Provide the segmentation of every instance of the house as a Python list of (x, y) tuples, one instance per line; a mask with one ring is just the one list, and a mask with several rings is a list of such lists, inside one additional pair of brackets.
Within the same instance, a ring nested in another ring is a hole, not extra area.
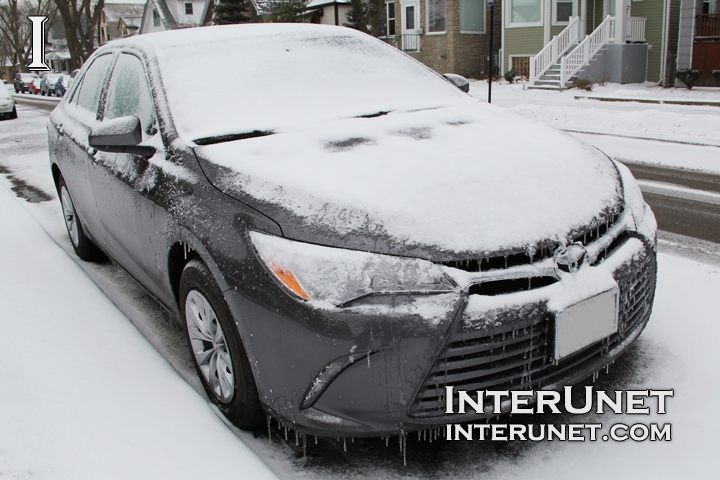
[(64, 73), (68, 73), (72, 71), (71, 55), (68, 48), (67, 39), (65, 29), (62, 21), (58, 18), (50, 27), (47, 34), (47, 41), (50, 45), (46, 49), (46, 53), (45, 57), (46, 63), (51, 68), (52, 72)]
[[(394, 0), (386, 1), (387, 35), (386, 40), (439, 73), (453, 73), (473, 78), (480, 78), (488, 74), (489, 67), (490, 25), (491, 7), (487, 6), (487, 0)], [(497, 0), (494, 13), (493, 38), (493, 55), (497, 54), (500, 47), (502, 1)]]
[[(210, 25), (212, 21), (214, 8), (219, 0), (147, 0), (143, 11), (140, 25), (139, 34), (191, 27)], [(248, 2), (249, 8), (247, 14), (251, 23), (261, 23), (269, 13), (273, 0), (252, 0)]]
[(139, 28), (144, 8), (144, 4), (132, 3), (127, 4), (113, 3), (110, 4), (106, 3), (101, 13), (97, 28), (98, 42), (100, 45), (104, 44), (113, 39), (125, 37), (135, 34)]
[(335, 25), (337, 26), (342, 25), (347, 22), (347, 13), (352, 9), (351, 0), (309, 0), (307, 6), (307, 10), (311, 23)]
[(712, 70), (720, 70), (720, 0), (682, 0), (680, 10), (678, 46), (677, 53), (677, 69), (696, 69), (701, 71), (701, 77), (695, 85), (700, 86), (720, 86), (712, 74)]
[(592, 81), (608, 81), (620, 83), (629, 83), (649, 81), (669, 85), (673, 83), (674, 61), (677, 51), (681, 0), (506, 0), (503, 11), (502, 44), (502, 71), (514, 68), (529, 79), (531, 87), (561, 89), (571, 85), (574, 79), (586, 78)]

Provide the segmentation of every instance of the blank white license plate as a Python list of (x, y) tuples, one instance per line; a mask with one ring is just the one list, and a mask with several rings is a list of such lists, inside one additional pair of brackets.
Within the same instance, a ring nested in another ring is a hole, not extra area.
[(555, 340), (555, 359), (559, 360), (583, 348), (616, 332), (617, 328), (618, 290), (616, 288), (569, 307), (556, 315)]

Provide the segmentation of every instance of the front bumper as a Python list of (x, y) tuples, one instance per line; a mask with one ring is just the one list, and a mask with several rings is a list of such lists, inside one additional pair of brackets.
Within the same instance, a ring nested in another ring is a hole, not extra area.
[[(487, 415), (445, 415), (445, 386), (453, 386), (458, 390), (520, 390), (559, 389), (591, 376), (615, 360), (639, 335), (650, 317), (655, 288), (656, 262), (654, 241), (637, 234), (628, 213), (622, 218), (612, 250), (573, 273), (558, 272), (558, 282), (535, 290), (492, 296), (462, 293), (390, 299), (394, 303), (364, 304), (324, 311), (295, 300), (268, 278), (225, 292), (243, 338), (265, 409), (273, 416), (302, 433), (326, 436), (378, 436), (418, 430), (441, 424), (472, 421)], [(557, 362), (553, 361), (555, 312), (607, 290), (609, 286), (619, 288), (618, 330), (615, 334), (592, 344)], [(321, 375), (334, 361), (351, 358), (345, 369), (329, 380)], [(307, 396), (317, 382), (329, 383), (309, 406)]]

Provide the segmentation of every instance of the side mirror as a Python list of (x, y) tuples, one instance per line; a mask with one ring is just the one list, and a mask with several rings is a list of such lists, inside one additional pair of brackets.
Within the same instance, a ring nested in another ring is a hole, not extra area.
[(155, 154), (155, 148), (150, 146), (142, 146), (138, 144), (142, 141), (142, 133), (140, 120), (134, 116), (126, 116), (104, 121), (97, 127), (93, 130), (88, 139), (90, 147), (94, 148), (99, 151), (114, 153), (129, 153), (149, 157)]
[(469, 91), (469, 84), (468, 80), (464, 77), (459, 75), (447, 73), (442, 76), (453, 84), (458, 88), (467, 94)]

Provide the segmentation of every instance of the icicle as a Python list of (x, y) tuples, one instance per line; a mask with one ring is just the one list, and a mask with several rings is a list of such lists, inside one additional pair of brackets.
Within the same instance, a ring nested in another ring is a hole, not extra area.
[(295, 434), (295, 442), (297, 448), (299, 446), (299, 442), (298, 433), (296, 429)]
[(272, 441), (271, 432), (271, 418), (268, 414), (267, 418), (268, 436), (270, 440), (271, 441)]
[(315, 437), (315, 442), (316, 446), (318, 444), (318, 440), (316, 435)]
[(422, 440), (421, 439), (421, 433), (422, 432), (418, 431), (418, 441)]
[(370, 351), (368, 351), (367, 356), (367, 363), (369, 369), (371, 365), (370, 364)]
[(386, 443), (386, 447), (390, 446), (389, 445), (389, 436), (387, 436), (386, 438), (385, 436)]
[(403, 452), (403, 448), (402, 435), (399, 435), (399, 445), (400, 453), (402, 453)]
[(401, 431), (401, 435), (403, 447), (402, 449), (403, 451), (403, 465), (406, 466), (407, 464), (406, 456), (407, 450), (407, 436), (403, 433)]
[(285, 440), (287, 443), (288, 439), (288, 429), (286, 425), (285, 428), (285, 432), (284, 430), (285, 436)]
[(344, 452), (347, 452), (346, 438), (343, 438), (343, 446)]
[(306, 456), (307, 446), (307, 435), (303, 434), (302, 436), (303, 440), (303, 458), (306, 459), (307, 455)]
[(354, 443), (355, 441), (354, 437), (351, 437), (351, 443)]

